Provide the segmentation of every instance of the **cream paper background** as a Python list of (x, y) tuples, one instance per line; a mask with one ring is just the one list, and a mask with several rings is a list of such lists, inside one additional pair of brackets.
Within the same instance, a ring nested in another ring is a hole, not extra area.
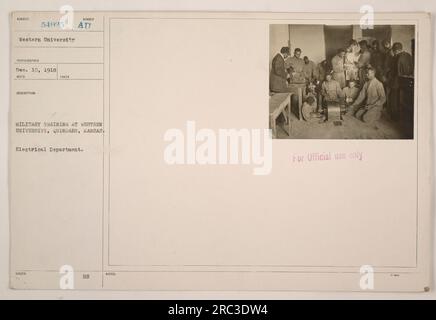
[[(202, 265), (359, 266), (363, 265), (411, 267), (416, 264), (416, 141), (359, 141), (295, 140), (273, 141), (273, 162), (271, 175), (255, 177), (247, 166), (194, 165), (168, 166), (163, 160), (162, 151), (168, 143), (161, 141), (167, 128), (181, 128), (184, 132), (186, 120), (195, 120), (198, 128), (210, 128), (216, 131), (220, 128), (268, 128), (268, 44), (269, 23), (282, 23), (286, 21), (267, 21), (246, 16), (248, 19), (199, 20), (179, 19), (112, 19), (110, 37), (110, 151), (110, 230), (110, 265)], [(333, 161), (298, 164), (292, 162), (292, 155), (314, 152), (356, 152), (363, 152), (363, 161)]]
[[(215, 167), (203, 168), (175, 167), (170, 169), (177, 178), (172, 181), (176, 188), (168, 191), (168, 181), (159, 180), (159, 170), (168, 170), (161, 161), (162, 132), (171, 127), (183, 127), (185, 120), (196, 120), (199, 126), (215, 128), (265, 127), (267, 123), (268, 28), (264, 21), (245, 23), (215, 21), (216, 29), (207, 21), (204, 29), (195, 24), (166, 22), (164, 31), (177, 40), (177, 31), (182, 36), (189, 32), (191, 42), (212, 35), (214, 40), (204, 56), (196, 56), (196, 60), (202, 67), (195, 92), (183, 87), (183, 79), (193, 72), (192, 64), (179, 62), (192, 58), (199, 51), (189, 52), (189, 47), (182, 47), (184, 39), (172, 41), (170, 47), (177, 47), (167, 62), (178, 68), (173, 83), (154, 81), (144, 84), (141, 75), (159, 68), (154, 64), (136, 63), (145, 54), (153, 54), (157, 59), (162, 54), (157, 45), (168, 45), (161, 36), (149, 31), (151, 22), (113, 20), (114, 24), (123, 23), (123, 28), (111, 28), (111, 41), (125, 43), (131, 48), (126, 59), (120, 59), (121, 52), (111, 53), (111, 89), (113, 85), (120, 91), (110, 96), (111, 128), (111, 150), (119, 150), (111, 154), (111, 183), (116, 186), (111, 191), (111, 219), (110, 240), (113, 263), (143, 264), (150, 263), (149, 256), (134, 253), (153, 250), (147, 239), (154, 230), (140, 214), (146, 209), (159, 224), (161, 216), (156, 215), (162, 207), (147, 207), (147, 201), (135, 186), (135, 181), (141, 182), (154, 176), (153, 183), (147, 190), (154, 193), (160, 204), (166, 204), (166, 196), (190, 209), (193, 205), (185, 201), (188, 195), (196, 200), (195, 211), (186, 210), (183, 217), (176, 212), (169, 210), (171, 225), (166, 225), (169, 235), (167, 247), (157, 255), (151, 264), (174, 264), (182, 260), (184, 264), (212, 264), (223, 261), (227, 264), (243, 264), (256, 265), (263, 262), (296, 265), (306, 262), (318, 264), (345, 266), (349, 263), (360, 265), (370, 255), (375, 265), (413, 267), (416, 262), (414, 216), (409, 213), (416, 208), (416, 179), (414, 170), (398, 173), (404, 166), (416, 168), (416, 141), (318, 141), (302, 140), (274, 141), (274, 162), (272, 175), (267, 177), (253, 177), (249, 168)], [(359, 179), (363, 185), (374, 185), (374, 181), (380, 174), (381, 167), (389, 185), (377, 184), (375, 190), (368, 195), (374, 200), (357, 207), (348, 202), (334, 203), (328, 201), (339, 192), (330, 186), (342, 184), (349, 193), (355, 191), (349, 179)], [(300, 153), (324, 151), (364, 151), (364, 162), (334, 162), (297, 165), (289, 161), (294, 149)], [(198, 218), (211, 223), (212, 213), (221, 214), (220, 219), (213, 220), (215, 228), (199, 230), (184, 237), (188, 243), (176, 243), (177, 235), (184, 232), (180, 227), (189, 222), (196, 223)], [(210, 207), (210, 202), (202, 199), (201, 194), (208, 190), (207, 197), (223, 200), (223, 188), (216, 188), (214, 184), (221, 184), (235, 195), (234, 199), (224, 201), (220, 204), (238, 208), (237, 213)], [(150, 113), (143, 106), (151, 103), (156, 106), (152, 117), (170, 116), (167, 123), (152, 121), (144, 125), (139, 116), (149, 117)], [(138, 139), (135, 146), (142, 146), (144, 133), (151, 136), (145, 148), (129, 148), (125, 146), (127, 125), (130, 139)], [(223, 239), (222, 230), (233, 238), (212, 254), (208, 254), (212, 245)], [(186, 174), (197, 179), (198, 189), (183, 189)], [(145, 49), (142, 43), (128, 40), (146, 36), (157, 47)], [(340, 251), (353, 246), (357, 255), (344, 261)], [(247, 221), (266, 212), (275, 214), (247, 227)], [(343, 241), (357, 234), (369, 241), (363, 245)], [(316, 177), (323, 177), (318, 185), (309, 186), (302, 183), (312, 174)], [(170, 113), (164, 108), (167, 104), (184, 106), (183, 113)], [(175, 258), (168, 254), (173, 245), (180, 245), (177, 250), (184, 254)], [(367, 214), (380, 211), (380, 193), (384, 194), (383, 216)], [(322, 196), (317, 204), (309, 202), (311, 191)], [(240, 255), (240, 248), (253, 248), (251, 241), (258, 241), (256, 249)], [(280, 239), (280, 233), (273, 230), (289, 231), (291, 238)], [(321, 202), (329, 203), (330, 209), (320, 215)], [(307, 197), (297, 198), (289, 196), (301, 191), (302, 186)], [(76, 259), (88, 267), (91, 259), (81, 256)], [(130, 112), (126, 112), (125, 96), (131, 97)], [(29, 255), (22, 254), (31, 261), (21, 261), (22, 265), (35, 263)], [(378, 256), (367, 252), (375, 246), (380, 251)], [(258, 238), (257, 234), (262, 228), (269, 237)], [(252, 78), (240, 78), (248, 69)], [(168, 94), (158, 95), (163, 84)], [(151, 157), (148, 147), (154, 147), (157, 152)], [(236, 78), (227, 77), (232, 71), (240, 76)], [(199, 252), (193, 251), (190, 242), (196, 244)], [(242, 178), (228, 183), (228, 179), (236, 176)], [(205, 234), (210, 241), (198, 242), (198, 238), (204, 239)], [(401, 252), (393, 252), (392, 248), (402, 247)], [(202, 77), (210, 74), (211, 78), (204, 82)], [(380, 147), (387, 151), (380, 157)], [(270, 201), (275, 197), (286, 202)], [(151, 88), (149, 92), (142, 89), (144, 85)], [(391, 226), (390, 233), (386, 233), (386, 225)], [(228, 54), (229, 60), (218, 60)], [(201, 213), (206, 211), (211, 214), (205, 217)], [(401, 204), (398, 198), (398, 192), (402, 194)], [(305, 208), (298, 213), (293, 208)], [(324, 226), (334, 223), (330, 230)], [(257, 201), (255, 207), (252, 203), (253, 198)], [(383, 239), (378, 238), (382, 229)], [(239, 33), (241, 41), (235, 41)], [(350, 222), (356, 227), (350, 230)], [(247, 246), (247, 236), (251, 240)]]

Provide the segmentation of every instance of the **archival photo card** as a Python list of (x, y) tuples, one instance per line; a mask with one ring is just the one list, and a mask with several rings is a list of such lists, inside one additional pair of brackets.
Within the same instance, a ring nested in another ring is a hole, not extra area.
[(9, 188), (10, 200), (10, 287), (16, 289), (69, 289), (207, 291), (368, 291), (422, 292), (429, 291), (431, 251), (431, 91), (431, 19), (427, 13), (376, 13), (373, 26), (359, 24), (361, 13), (150, 12), (82, 11), (68, 13), (19, 11), (11, 13)]

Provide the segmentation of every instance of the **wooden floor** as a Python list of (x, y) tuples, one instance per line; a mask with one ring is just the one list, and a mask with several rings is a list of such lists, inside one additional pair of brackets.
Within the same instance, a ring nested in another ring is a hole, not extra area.
[(278, 139), (413, 139), (413, 130), (411, 130), (405, 126), (389, 120), (387, 116), (383, 115), (382, 118), (373, 125), (369, 125), (352, 116), (344, 115), (343, 118), (342, 125), (337, 126), (333, 122), (315, 123), (300, 121), (296, 118), (292, 119), (291, 137), (287, 135), (280, 125), (278, 125), (277, 134)]

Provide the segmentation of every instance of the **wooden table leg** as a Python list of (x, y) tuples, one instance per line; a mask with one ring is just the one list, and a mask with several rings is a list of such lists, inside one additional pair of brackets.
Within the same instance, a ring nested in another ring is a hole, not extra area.
[(302, 89), (300, 88), (298, 88), (298, 105), (299, 115), (299, 119), (300, 121), (303, 120), (302, 117), (302, 106), (303, 102)]
[(276, 121), (276, 120), (273, 114), (270, 114), (270, 127), (272, 131), (272, 137), (275, 138), (277, 137), (276, 132), (277, 134)]
[(288, 104), (287, 110), (288, 109), (287, 115), (288, 119), (288, 134), (290, 137), (291, 133), (291, 98), (292, 94), (291, 96), (290, 94)]

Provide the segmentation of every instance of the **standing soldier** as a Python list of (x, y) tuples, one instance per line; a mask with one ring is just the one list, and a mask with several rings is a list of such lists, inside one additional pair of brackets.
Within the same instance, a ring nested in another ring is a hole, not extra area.
[(345, 50), (341, 48), (342, 49), (339, 49), (337, 53), (332, 59), (331, 64), (332, 62), (333, 75), (333, 79), (337, 81), (340, 85), (341, 89), (345, 87), (346, 83), (345, 78), (344, 59), (345, 55)]
[(303, 59), (301, 58), (301, 54), (302, 52), (300, 48), (296, 48), (294, 51), (294, 56), (290, 58), (286, 59), (285, 64), (286, 69), (289, 69), (289, 72), (291, 76), (291, 83), (304, 83), (305, 79), (303, 71), (304, 63)]
[(361, 49), (361, 53), (358, 61), (359, 75), (360, 87), (361, 85), (362, 87), (366, 80), (366, 75), (367, 71), (366, 69), (370, 63), (371, 55), (370, 50), (369, 52), (368, 44), (366, 40), (363, 40), (359, 42), (359, 45)]
[(303, 72), (305, 76), (306, 82), (311, 83), (315, 78), (316, 80), (316, 64), (312, 61), (306, 56), (302, 59), (304, 60), (303, 71)]
[(287, 85), (287, 78), (288, 74), (285, 68), (285, 60), (289, 55), (289, 47), (282, 47), (279, 54), (278, 52), (272, 61), (272, 65), (270, 73), (270, 92), (289, 92), (289, 89)]
[(393, 44), (392, 49), (394, 55), (393, 59), (390, 73), (391, 79), (391, 88), (389, 98), (390, 102), (389, 102), (391, 114), (391, 117), (395, 120), (399, 118), (400, 110), (400, 102), (399, 98), (400, 92), (400, 77), (409, 76), (413, 76), (414, 68), (414, 64), (412, 56), (408, 53), (403, 51), (402, 43), (398, 42)]
[(351, 40), (350, 45), (347, 49), (347, 51), (345, 57), (345, 62), (344, 64), (346, 76), (346, 80), (357, 80), (358, 78), (358, 69), (357, 65), (360, 54), (360, 49), (359, 45), (356, 40)]

